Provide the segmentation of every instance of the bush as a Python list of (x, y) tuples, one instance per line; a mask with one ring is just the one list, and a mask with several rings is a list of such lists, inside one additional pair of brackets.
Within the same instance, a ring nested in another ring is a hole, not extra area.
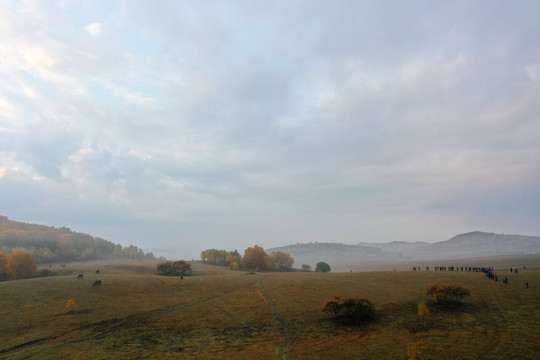
[(55, 276), (58, 275), (57, 273), (52, 271), (48, 269), (43, 269), (38, 272), (38, 276), (41, 277)]
[(368, 299), (364, 299), (352, 297), (345, 297), (335, 296), (325, 301), (323, 305), (323, 311), (328, 318), (336, 320), (344, 320), (356, 322), (363, 322), (372, 318), (376, 312), (373, 304)]
[(465, 296), (470, 296), (470, 291), (469, 289), (458, 284), (440, 283), (435, 283), (428, 286), (424, 289), (424, 295), (428, 295), (432, 296), (434, 301), (438, 303), (460, 303), (462, 298)]
[(179, 260), (175, 261), (166, 261), (158, 264), (157, 269), (159, 273), (165, 275), (178, 276), (182, 276), (187, 275), (187, 273), (191, 271), (191, 263), (187, 261), (183, 260)]
[(330, 269), (330, 265), (325, 262), (318, 262), (316, 265), (316, 272), (330, 272), (331, 268)]

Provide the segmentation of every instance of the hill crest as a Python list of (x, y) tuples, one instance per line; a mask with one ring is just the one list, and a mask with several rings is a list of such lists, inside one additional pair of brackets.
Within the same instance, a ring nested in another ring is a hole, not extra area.
[(420, 260), (457, 259), (485, 256), (527, 254), (540, 254), (540, 236), (509, 235), (475, 231), (467, 233), (459, 234), (447, 240), (433, 243), (396, 241), (385, 243), (369, 243), (361, 242), (355, 245), (336, 243), (302, 243), (268, 249), (268, 251), (280, 251), (290, 253), (295, 259), (295, 263), (297, 267), (301, 264), (313, 264), (318, 261), (324, 261), (336, 264), (349, 263), (361, 261), (389, 261)]

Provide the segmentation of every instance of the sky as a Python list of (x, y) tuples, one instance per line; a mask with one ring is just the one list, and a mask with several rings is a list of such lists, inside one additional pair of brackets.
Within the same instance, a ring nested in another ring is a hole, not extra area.
[(256, 244), (268, 248), (306, 242), (337, 242), (442, 241), (463, 232), (479, 231), (540, 236), (540, 1), (501, 1), (257, 1), (15, 1), (0, 1), (0, 214), (13, 220), (62, 227), (98, 236), (125, 246), (132, 244), (169, 258), (198, 258), (202, 249), (243, 249)]

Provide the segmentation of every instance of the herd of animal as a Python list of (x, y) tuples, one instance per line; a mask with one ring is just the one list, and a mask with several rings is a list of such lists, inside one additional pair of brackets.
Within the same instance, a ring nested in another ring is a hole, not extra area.
[[(102, 282), (101, 280), (95, 280), (92, 287), (101, 286)], [(77, 275), (77, 280), (82, 279), (84, 279), (84, 274), (81, 273)], [(95, 274), (100, 274), (100, 269), (96, 270)]]

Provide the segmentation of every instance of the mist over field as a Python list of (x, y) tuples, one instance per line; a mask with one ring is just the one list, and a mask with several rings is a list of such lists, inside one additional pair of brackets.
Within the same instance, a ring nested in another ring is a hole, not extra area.
[(409, 269), (420, 264), (431, 266), (442, 263), (456, 265), (486, 263), (500, 263), (502, 259), (508, 263), (512, 263), (511, 259), (514, 255), (517, 263), (525, 262), (530, 265), (538, 265), (540, 250), (540, 237), (516, 235), (497, 234), (480, 232), (472, 232), (457, 235), (448, 240), (434, 243), (418, 242), (406, 242), (398, 241), (386, 243), (360, 243), (355, 245), (331, 243), (300, 243), (268, 249), (269, 252), (278, 251), (289, 253), (295, 260), (295, 268), (301, 268), (301, 263), (313, 266), (319, 261), (325, 261), (332, 265), (333, 269), (338, 271), (359, 270), (366, 271), (400, 269)]
[(458, 1), (437, 3), (420, 1), (203, 1), (183, 2), (35, 1), (3, 1), (0, 7), (0, 214), (18, 221), (63, 227), (172, 258), (198, 258), (202, 249), (244, 249), (257, 243), (267, 249), (299, 243), (379, 244), (396, 241), (436, 243), (475, 230), (500, 234), (540, 235), (540, 107), (540, 3), (536, 1)]

